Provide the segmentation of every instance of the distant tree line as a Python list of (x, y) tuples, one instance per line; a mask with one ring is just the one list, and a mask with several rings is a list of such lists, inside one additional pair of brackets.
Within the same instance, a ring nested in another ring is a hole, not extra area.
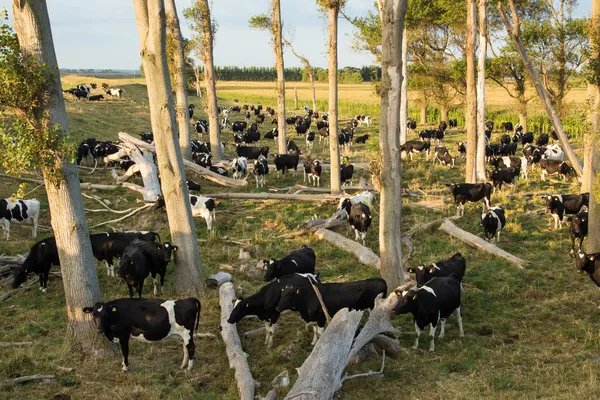
[[(248, 67), (226, 66), (216, 66), (215, 70), (218, 80), (227, 81), (254, 81), (271, 82), (277, 79), (276, 69), (273, 67)], [(377, 66), (364, 66), (360, 68), (346, 67), (338, 71), (340, 83), (357, 83), (378, 81), (381, 76), (381, 68)], [(296, 67), (291, 68), (284, 68), (285, 80), (291, 82), (309, 82), (308, 71), (306, 68)], [(315, 69), (315, 77), (317, 82), (328, 82), (328, 70), (316, 67)]]

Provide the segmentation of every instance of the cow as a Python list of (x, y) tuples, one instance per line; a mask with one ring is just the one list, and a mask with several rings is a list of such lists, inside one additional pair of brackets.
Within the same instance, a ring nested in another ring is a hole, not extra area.
[(261, 125), (264, 123), (265, 119), (265, 115), (264, 114), (260, 114), (256, 116), (255, 120), (256, 124)]
[(503, 144), (507, 144), (511, 143), (511, 139), (509, 135), (507, 134), (503, 134), (500, 139), (500, 143)]
[(536, 145), (539, 147), (542, 147), (548, 145), (549, 141), (549, 135), (545, 133), (543, 133), (539, 135), (536, 141)]
[(261, 155), (258, 160), (254, 162), (253, 174), (255, 175), (256, 182), (256, 186), (258, 189), (259, 185), (264, 187), (265, 183), (265, 178), (269, 171), (268, 161), (265, 157)]
[(243, 142), (245, 143), (252, 144), (250, 143), (260, 142), (260, 133), (258, 130), (257, 124), (252, 123), (248, 128), (247, 131), (243, 136)]
[(457, 316), (459, 328), (459, 336), (463, 338), (464, 332), (462, 323), (461, 308), (461, 282), (455, 274), (451, 274), (447, 277), (435, 277), (431, 279), (424, 285), (419, 288), (415, 287), (408, 290), (401, 291), (400, 289), (396, 289), (395, 294), (400, 297), (399, 303), (394, 309), (394, 314), (403, 314), (412, 313), (415, 325), (415, 329), (417, 336), (412, 349), (417, 349), (418, 347), (421, 330), (430, 325), (430, 344), (429, 351), (435, 351), (435, 344), (434, 342), (437, 325), (441, 320), (441, 331), (438, 338), (443, 338), (445, 334), (445, 326), (446, 320), (455, 310)]
[(211, 160), (212, 158), (211, 154), (202, 152), (192, 152), (192, 160), (195, 164), (199, 165), (204, 168), (207, 168), (212, 165), (212, 161)]
[(352, 185), (353, 176), (354, 170), (354, 166), (352, 165), (342, 165), (340, 168), (340, 176), (341, 184), (344, 185)]
[(453, 195), (457, 208), (457, 216), (464, 216), (465, 202), (477, 202), (483, 199), (484, 203), (483, 211), (485, 212), (491, 205), (492, 184), (486, 182), (486, 183), (471, 184), (467, 183), (451, 184), (445, 184)]
[[(458, 143), (458, 152), (459, 156), (466, 157), (467, 147), (467, 142), (464, 142), (462, 141)], [(486, 152), (486, 157), (487, 155), (487, 150)]]
[(501, 128), (508, 133), (508, 132), (512, 132), (514, 130), (513, 123), (511, 122), (502, 122), (501, 124)]
[(236, 152), (239, 157), (244, 157), (250, 160), (254, 160), (258, 159), (261, 155), (265, 157), (268, 157), (269, 150), (268, 146), (257, 147), (236, 145)]
[(359, 144), (360, 143), (365, 144), (368, 139), (369, 139), (369, 135), (367, 134), (364, 135), (355, 137), (353, 140), (353, 141), (355, 144)]
[(47, 290), (47, 283), (50, 269), (52, 265), (60, 265), (55, 239), (54, 237), (50, 237), (37, 242), (32, 247), (22, 265), (13, 269), (13, 277), (12, 288), (17, 289), (27, 278), (28, 274), (33, 273), (38, 275), (40, 285), (39, 290), (46, 294)]
[(311, 247), (303, 246), (299, 250), (295, 250), (286, 256), (278, 260), (274, 259), (267, 260), (263, 260), (263, 265), (266, 272), (263, 281), (268, 282), (276, 278), (280, 278), (286, 275), (296, 273), (303, 274), (307, 273), (314, 274), (316, 262), (316, 256), (314, 251)]
[(300, 154), (301, 152), (299, 148), (292, 139), (287, 142), (287, 152), (291, 154), (295, 154), (296, 153)]
[(294, 176), (298, 175), (297, 174), (297, 168), (299, 160), (299, 154), (280, 154), (276, 156), (274, 161), (276, 166), (277, 176), (279, 179), (279, 174), (281, 171), (281, 176), (284, 176), (287, 170), (294, 169)]
[(191, 120), (194, 114), (195, 105), (193, 104), (189, 104), (188, 107), (188, 111), (189, 119)]
[(92, 150), (95, 145), (94, 146), (90, 146), (86, 141), (82, 141), (79, 145), (77, 150), (76, 157), (76, 161), (77, 165), (80, 165), (84, 158), (88, 161), (86, 162), (92, 162), (90, 161), (95, 159), (93, 155)]
[(496, 243), (499, 241), (500, 233), (506, 225), (506, 221), (504, 209), (501, 207), (495, 206), (497, 207), (491, 207), (486, 213), (482, 213), (481, 219), (481, 223), (483, 228), (485, 237), (491, 242), (496, 235)]
[(241, 179), (247, 175), (247, 159), (244, 157), (237, 157), (239, 158), (234, 158), (231, 164), (232, 175), (233, 179)]
[(457, 128), (457, 120), (455, 119), (450, 119), (448, 122), (449, 128), (452, 129)]
[(528, 161), (526, 157), (504, 156), (502, 157), (496, 157), (491, 159), (490, 164), (497, 168), (503, 168), (501, 167), (512, 168), (520, 168), (520, 173), (528, 180), (528, 175), (527, 171)]
[(102, 89), (107, 89), (109, 88), (109, 84), (105, 83), (102, 83), (101, 85)]
[(600, 253), (595, 253), (587, 254), (579, 250), (576, 260), (577, 269), (582, 273), (587, 272), (591, 280), (600, 288)]
[(209, 168), (209, 170), (219, 175), (226, 177), (228, 176), (228, 172), (224, 167), (218, 166), (212, 166), (212, 164)]
[(197, 120), (194, 126), (195, 131), (202, 137), (202, 134), (208, 133), (208, 128), (209, 130), (208, 124), (206, 121), (202, 120)]
[(199, 216), (204, 218), (207, 225), (207, 228), (209, 231), (213, 229), (213, 225), (215, 221), (215, 212), (216, 204), (214, 199), (206, 197), (193, 195), (189, 195), (190, 205), (191, 203), (192, 216), (195, 217)]
[(406, 272), (415, 274), (416, 283), (418, 288), (422, 287), (427, 282), (434, 277), (446, 277), (453, 273), (461, 282), (466, 270), (466, 261), (461, 253), (457, 253), (445, 260), (441, 260), (427, 266), (420, 264), (415, 267), (409, 267)]
[(140, 139), (145, 142), (149, 144), (151, 144), (154, 140), (153, 133), (151, 132), (143, 132), (141, 133), (140, 134)]
[(179, 335), (183, 340), (184, 357), (180, 368), (191, 370), (194, 364), (195, 346), (193, 338), (199, 324), (201, 308), (201, 302), (195, 298), (190, 298), (182, 300), (142, 299), (128, 299), (124, 298), (105, 302), (97, 302), (91, 307), (83, 307), (83, 312), (93, 316), (98, 332), (105, 335), (111, 342), (118, 338), (123, 358), (121, 371), (126, 372), (130, 369), (128, 359), (130, 337), (145, 342), (154, 342)]
[(517, 181), (520, 174), (520, 166), (515, 168), (505, 168), (492, 170), (488, 171), (488, 179), (493, 183), (494, 189), (499, 188), (501, 191), (503, 183), (512, 184), (514, 185), (514, 189), (516, 189)]
[(371, 117), (367, 115), (358, 115), (354, 118), (358, 122), (358, 126), (362, 127), (363, 124), (366, 124), (368, 128), (369, 126), (370, 128), (371, 121)]
[(306, 158), (303, 163), (304, 171), (303, 178), (303, 182), (306, 182), (307, 175), (308, 177), (309, 184), (311, 183), (315, 186), (320, 186), (320, 177), (322, 172), (322, 168), (321, 164), (318, 160), (314, 159)]
[(409, 131), (413, 131), (417, 128), (417, 124), (415, 120), (410, 118), (408, 118), (407, 121), (407, 127)]
[(350, 133), (342, 131), (338, 136), (338, 142), (341, 149), (344, 146), (349, 147), (351, 143), (351, 137)]
[(443, 120), (439, 123), (438, 127), (438, 131), (443, 132), (447, 129), (448, 125), (446, 121), (444, 120)]
[(105, 90), (105, 93), (110, 96), (113, 97), (121, 98), (124, 91), (122, 90), (124, 89), (116, 88), (112, 88)]
[(231, 124), (229, 119), (224, 117), (223, 117), (221, 121), (220, 126), (221, 131), (230, 131), (231, 129)]
[(315, 137), (315, 132), (311, 131), (310, 131), (306, 133), (305, 141), (306, 140), (307, 151), (310, 152), (312, 149), (314, 143)]
[(32, 223), (32, 237), (36, 239), (37, 235), (38, 221), (40, 209), (40, 202), (36, 199), (25, 200), (19, 199), (6, 198), (0, 200), (0, 217), (5, 235), (5, 239), (9, 241), (10, 235), (10, 223), (20, 223), (24, 222), (28, 223)]
[(99, 101), (105, 98), (104, 97), (103, 95), (92, 95), (94, 96), (89, 96), (88, 99), (90, 101)]
[(558, 161), (545, 159), (541, 159), (539, 163), (541, 170), (541, 178), (544, 182), (546, 180), (546, 176), (557, 174), (561, 176), (565, 180), (570, 177), (577, 177), (576, 170), (567, 163), (563, 161)]
[(486, 129), (492, 131), (493, 131), (494, 127), (494, 121), (488, 120), (487, 119), (484, 123)]
[(360, 202), (353, 205), (349, 199), (345, 199), (341, 205), (348, 215), (348, 220), (351, 227), (355, 234), (355, 241), (358, 242), (360, 238), (365, 246), (366, 235), (372, 221), (370, 209), (368, 206)]
[(271, 130), (264, 134), (264, 139), (271, 139), (278, 140), (275, 138), (278, 138), (278, 129), (279, 128), (275, 127)]
[(546, 147), (545, 151), (542, 156), (542, 159), (552, 160), (559, 161), (564, 161), (564, 157), (565, 157), (564, 151), (559, 147), (561, 146), (554, 144)]
[(411, 162), (413, 158), (413, 153), (420, 153), (425, 152), (427, 161), (429, 160), (430, 148), (430, 143), (426, 141), (415, 140), (411, 140), (403, 144), (400, 148), (401, 153), (409, 154)]
[[(345, 210), (345, 200), (349, 200), (351, 204), (355, 204), (362, 203), (369, 207), (373, 207), (373, 202), (375, 195), (375, 193), (371, 191), (365, 191), (350, 197), (341, 197), (337, 209), (338, 211)], [(348, 217), (347, 213), (343, 218)]]
[(244, 133), (247, 127), (247, 123), (243, 121), (234, 121), (232, 125), (232, 131), (235, 133)]
[(304, 279), (313, 281), (308, 284), (296, 285), (289, 283), (283, 285), (279, 301), (275, 310), (280, 313), (289, 309), (297, 311), (306, 323), (316, 322), (312, 344), (313, 346), (325, 330), (326, 317), (319, 299), (314, 291), (318, 290), (328, 314), (332, 317), (339, 311), (344, 308), (352, 310), (359, 310), (372, 309), (375, 304), (375, 300), (379, 295), (386, 296), (387, 292), (387, 286), (384, 280), (380, 278), (340, 283), (322, 283), (313, 280), (310, 274)]
[(201, 189), (201, 185), (192, 180), (186, 180), (186, 183), (189, 191), (200, 191)]
[(542, 198), (546, 200), (546, 210), (553, 216), (555, 223), (555, 229), (562, 228), (562, 222), (565, 214), (578, 214), (584, 205), (589, 208), (589, 193), (580, 193), (582, 194), (552, 195), (543, 195)]
[(504, 143), (499, 145), (498, 148), (498, 153), (502, 155), (503, 156), (514, 156), (516, 153), (517, 148), (517, 144), (516, 143), (512, 143), (508, 142), (510, 143)]
[(434, 159), (433, 164), (435, 165), (436, 161), (439, 161), (441, 165), (449, 167), (454, 167), (454, 159), (449, 152), (445, 146), (436, 146), (435, 149), (435, 153), (433, 159)]
[(570, 256), (575, 258), (575, 240), (579, 240), (578, 247), (578, 251), (581, 251), (582, 245), (584, 239), (588, 234), (588, 212), (584, 211), (580, 211), (580, 212), (570, 218), (571, 225), (570, 230), (571, 247)]
[(113, 260), (116, 258), (121, 258), (126, 248), (135, 240), (141, 240), (160, 243), (160, 236), (156, 232), (142, 231), (140, 232), (118, 232), (91, 234), (90, 239), (93, 253), (95, 258), (99, 261), (105, 261), (107, 270), (107, 276), (115, 277), (114, 266)]

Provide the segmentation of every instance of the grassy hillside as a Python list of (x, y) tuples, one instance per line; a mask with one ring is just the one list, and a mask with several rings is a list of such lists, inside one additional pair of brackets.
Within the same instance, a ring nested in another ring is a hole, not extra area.
[[(399, 340), (408, 350), (396, 360), (387, 359), (384, 377), (350, 380), (342, 386), (341, 399), (479, 399), (512, 399), (535, 398), (588, 399), (600, 397), (600, 294), (588, 277), (577, 273), (569, 256), (568, 227), (554, 232), (550, 216), (526, 216), (523, 212), (544, 207), (540, 198), (509, 200), (510, 189), (492, 195), (492, 203), (506, 208), (508, 224), (499, 247), (532, 262), (523, 270), (467, 246), (434, 229), (417, 234), (413, 241), (417, 249), (406, 265), (434, 262), (460, 251), (467, 258), (466, 295), (462, 302), (466, 337), (459, 339), (455, 318), (449, 318), (446, 338), (437, 342), (435, 353), (426, 352), (427, 335), (422, 336), (420, 350), (411, 350), (413, 325), (410, 316), (396, 316), (392, 322), (403, 333)], [(201, 297), (202, 313), (199, 331), (215, 333), (217, 339), (197, 339), (195, 370), (189, 373), (178, 370), (183, 351), (179, 339), (156, 344), (130, 343), (130, 373), (121, 373), (120, 360), (82, 359), (64, 348), (66, 314), (61, 280), (51, 277), (47, 295), (34, 290), (21, 292), (1, 304), (0, 342), (33, 341), (32, 346), (3, 348), (0, 360), (0, 381), (24, 375), (53, 374), (59, 378), (48, 383), (3, 387), (0, 399), (111, 399), (120, 398), (149, 399), (238, 399), (237, 390), (218, 331), (220, 314), (217, 293), (208, 289)], [(318, 269), (325, 282), (340, 282), (378, 276), (376, 272), (348, 254), (311, 236), (282, 240), (281, 235), (295, 229), (312, 216), (327, 217), (335, 211), (335, 203), (226, 200), (218, 203), (215, 233), (208, 233), (203, 219), (196, 219), (196, 229), (205, 276), (217, 272), (221, 264), (239, 266), (237, 241), (247, 244), (254, 259), (280, 257), (306, 243), (315, 249)], [(78, 138), (116, 139), (119, 130), (135, 134), (151, 130), (145, 86), (141, 80), (109, 80), (111, 86), (125, 89), (125, 98), (94, 103), (66, 98), (71, 132)], [(294, 381), (297, 369), (310, 352), (312, 335), (304, 332), (304, 323), (293, 313), (282, 316), (272, 350), (265, 350), (261, 334), (242, 342), (261, 396), (271, 389), (271, 380), (286, 368)], [(413, 162), (404, 162), (403, 186), (427, 191), (443, 188), (445, 183), (462, 181), (464, 160), (458, 160), (455, 169), (445, 169), (417, 156)], [(426, 199), (441, 206), (437, 210), (417, 206), (418, 199), (404, 199), (402, 229), (455, 214), (448, 195)], [(265, 100), (274, 96), (268, 84), (224, 82), (219, 87), (220, 105), (230, 105), (235, 97), (242, 102), (275, 105)], [(170, 237), (165, 213), (148, 209), (120, 223), (92, 229), (96, 233), (110, 228), (159, 231), (164, 241)], [(357, 109), (378, 106), (370, 85), (348, 85), (340, 88), (342, 122), (348, 121)], [(30, 226), (12, 225), (11, 241), (0, 240), (0, 253), (7, 255), (23, 254), (31, 247)], [(348, 154), (352, 160), (367, 162), (378, 158), (377, 117), (371, 128), (358, 128), (357, 134), (372, 134), (366, 145), (353, 145)], [(519, 181), (518, 192), (578, 193), (578, 184), (541, 182), (537, 170), (529, 181)], [(116, 210), (134, 207), (140, 196), (124, 189), (87, 193), (110, 201)], [(104, 300), (128, 296), (126, 286), (114, 278), (106, 278), (104, 263), (97, 266)], [(479, 220), (482, 206), (470, 204), (458, 226), (482, 236)], [(263, 281), (235, 273), (234, 284), (239, 295), (248, 296), (263, 286)], [(30, 184), (25, 191), (42, 202), (41, 226), (50, 227), (46, 195), (42, 187)], [(109, 170), (99, 170), (88, 176), (88, 170), (80, 170), (82, 181), (112, 183)], [(367, 236), (367, 246), (378, 251), (378, 205), (376, 200), (373, 225)], [(267, 179), (267, 186), (286, 187), (302, 181), (302, 176), (278, 179), (271, 173)], [(465, 139), (464, 131), (449, 131), (445, 144), (455, 155), (457, 142)], [(112, 213), (88, 212), (89, 226), (120, 217)], [(203, 186), (202, 194), (232, 191), (191, 175)], [(167, 274), (164, 298), (175, 298), (171, 264)], [(16, 190), (18, 182), (0, 178), (5, 198)], [(378, 368), (381, 360), (375, 359), (351, 369), (354, 373)], [(237, 324), (240, 333), (262, 326), (258, 320), (247, 320)], [(69, 76), (62, 79), (65, 87), (91, 79)], [(280, 354), (299, 336), (302, 343), (289, 355)], [(327, 150), (316, 141), (314, 155), (327, 159)], [(85, 199), (86, 210), (96, 210), (101, 207), (93, 200)], [(288, 130), (288, 135), (304, 150), (304, 140)], [(266, 191), (253, 186), (253, 177), (245, 191)], [(307, 89), (298, 84), (300, 96), (305, 102)], [(325, 97), (326, 86), (319, 85), (319, 97)], [(576, 153), (582, 156), (581, 142), (575, 142)], [(0, 282), (1, 294), (11, 289)], [(151, 297), (151, 287), (146, 285), (144, 295)], [(328, 186), (329, 176), (325, 173), (321, 182)], [(350, 237), (346, 226), (337, 231)], [(367, 178), (369, 172), (358, 170), (358, 175)], [(224, 133), (224, 140), (231, 141), (231, 133)], [(243, 115), (234, 115), (233, 120), (243, 120)], [(39, 233), (42, 238), (50, 234), (47, 230)], [(271, 128), (268, 122), (261, 132)]]

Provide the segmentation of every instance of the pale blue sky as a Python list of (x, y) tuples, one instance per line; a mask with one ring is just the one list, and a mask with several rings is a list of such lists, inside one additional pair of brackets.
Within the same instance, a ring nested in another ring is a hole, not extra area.
[[(127, 0), (47, 0), (51, 21), (55, 46), (60, 68), (139, 69), (139, 44), (132, 2)], [(212, 0), (212, 13), (219, 26), (214, 53), (216, 65), (259, 66), (270, 66), (274, 64), (274, 58), (267, 33), (250, 30), (247, 21), (250, 16), (267, 11), (269, 0)], [(284, 33), (292, 37), (297, 52), (308, 57), (314, 65), (323, 67), (327, 65), (326, 47), (327, 41), (327, 29), (325, 21), (319, 14), (314, 0), (282, 0), (282, 16), (284, 23)], [(358, 53), (351, 50), (351, 25), (341, 18), (339, 24), (339, 67), (370, 65), (375, 60), (368, 52)], [(353, 16), (365, 14), (372, 6), (374, 0), (349, 0), (346, 13)], [(182, 17), (182, 9), (190, 5), (191, 0), (177, 0), (177, 5), (184, 36), (190, 37), (187, 21)], [(591, 8), (591, 0), (580, 0), (577, 15), (588, 15)], [(285, 66), (301, 66), (289, 50), (285, 52)], [(10, 15), (12, 0), (0, 0), (0, 8), (7, 8)]]

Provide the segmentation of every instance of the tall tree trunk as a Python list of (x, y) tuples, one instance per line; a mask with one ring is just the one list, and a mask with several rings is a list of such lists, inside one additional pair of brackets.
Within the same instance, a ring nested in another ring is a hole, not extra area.
[(466, 94), (465, 117), (465, 123), (467, 135), (467, 149), (465, 179), (467, 183), (476, 183), (476, 164), (477, 142), (477, 123), (476, 118), (477, 114), (476, 91), (476, 80), (475, 73), (476, 69), (475, 62), (475, 39), (476, 17), (476, 0), (466, 0), (467, 14), (467, 21), (466, 46), (465, 46), (467, 66), (466, 79)]
[(216, 90), (216, 81), (214, 69), (213, 48), (214, 41), (213, 38), (213, 28), (208, 0), (197, 0), (199, 9), (201, 10), (202, 17), (203, 41), (203, 49), (204, 75), (205, 80), (207, 104), (209, 123), (209, 132), (212, 160), (221, 160), (223, 156), (221, 149), (220, 127), (218, 113), (218, 100)]
[(319, 111), (317, 110), (316, 95), (316, 90), (315, 85), (314, 72), (311, 66), (309, 65), (308, 67), (309, 79), (311, 87), (312, 95), (312, 103), (313, 111), (315, 112)]
[[(67, 341), (70, 348), (88, 355), (106, 355), (114, 353), (104, 335), (98, 335), (94, 322), (83, 313), (82, 308), (91, 306), (101, 298), (94, 257), (92, 251), (82, 198), (77, 167), (66, 159), (60, 168), (65, 180), (57, 186), (44, 176), (51, 217), (51, 222), (61, 265), (68, 321), (67, 326)], [(67, 115), (62, 90), (46, 1), (21, 0), (13, 2), (14, 25), (22, 52), (55, 69), (55, 73), (49, 76), (49, 114), (51, 124), (60, 124), (63, 135), (70, 135)]]
[(402, 59), (401, 76), (402, 80), (401, 84), (400, 105), (400, 143), (405, 143), (407, 140), (408, 129), (407, 125), (408, 117), (408, 70), (407, 66), (408, 46), (408, 38), (406, 26), (404, 26), (402, 33), (402, 44), (401, 48), (402, 54)]
[(486, 0), (478, 0), (479, 37), (479, 46), (477, 84), (477, 150), (476, 169), (477, 179), (482, 182), (487, 181), (485, 165), (485, 119), (486, 95), (485, 82), (485, 69), (487, 45), (487, 19)]
[(498, 9), (503, 23), (508, 34), (511, 38), (528, 74), (547, 113), (559, 138), (562, 147), (566, 155), (581, 180), (582, 176), (582, 167), (565, 134), (559, 116), (553, 107), (550, 99), (520, 39), (520, 25), (516, 8), (512, 0), (508, 0), (513, 19), (513, 25), (512, 27), (500, 1), (498, 4)]
[(191, 141), (190, 122), (188, 110), (188, 103), (187, 84), (185, 74), (186, 70), (185, 63), (185, 57), (183, 43), (183, 39), (180, 28), (179, 20), (175, 3), (175, 0), (165, 0), (165, 6), (167, 17), (167, 24), (170, 34), (174, 41), (175, 47), (174, 52), (173, 73), (176, 97), (177, 104), (176, 106), (177, 120), (179, 135), (179, 144), (182, 154), (185, 159), (191, 159)]
[[(598, 43), (600, 28), (600, 0), (592, 0), (592, 19), (593, 29), (591, 30), (592, 34), (590, 36), (590, 51), (594, 53), (590, 57), (596, 58), (600, 58), (600, 54), (597, 53), (600, 51), (600, 43)], [(592, 90), (593, 108), (590, 116), (592, 124), (592, 128), (594, 132), (600, 132), (600, 87), (597, 85), (592, 85)]]
[(281, 19), (280, 0), (273, 0), (272, 7), (273, 5), (273, 32), (274, 50), (276, 57), (277, 83), (277, 93), (278, 111), (277, 115), (278, 125), (278, 150), (279, 154), (283, 154), (287, 153), (286, 122), (285, 97), (285, 88), (284, 65), (282, 42), (282, 26)]
[(440, 107), (441, 121), (445, 121), (448, 122), (448, 107), (444, 105), (443, 105), (441, 106)]
[(295, 110), (298, 110), (298, 94), (297, 87), (295, 87), (294, 90), (294, 98)]
[(527, 102), (521, 101), (519, 103), (519, 123), (523, 128), (523, 132), (528, 132), (527, 118), (528, 114), (527, 107)]
[(598, 185), (594, 184), (598, 181), (598, 174), (600, 171), (600, 151), (596, 137), (593, 133), (586, 136), (586, 157), (584, 165), (584, 185), (587, 180), (587, 187), (582, 188), (582, 192), (590, 192), (590, 197), (589, 212), (588, 231), (587, 252), (590, 253), (600, 252), (600, 193), (598, 193)]
[(329, 20), (329, 61), (328, 65), (329, 85), (329, 117), (328, 115), (330, 138), (330, 159), (331, 167), (330, 171), (331, 181), (331, 194), (337, 194), (341, 192), (340, 160), (338, 136), (338, 76), (337, 72), (338, 66), (337, 42), (338, 30), (338, 22), (339, 6), (336, 4), (328, 9)]
[[(163, 0), (133, 0), (140, 42), (142, 63), (146, 77), (152, 128), (154, 136), (162, 187), (173, 245), (178, 245), (175, 260), (175, 286), (179, 296), (194, 295), (202, 291), (202, 271), (200, 257), (198, 250), (194, 222), (192, 216), (182, 157), (180, 149), (176, 144), (175, 128), (175, 113), (166, 57), (166, 47), (165, 12)], [(211, 137), (211, 146), (215, 144)]]
[(391, 289), (397, 287), (405, 281), (402, 264), (402, 240), (401, 227), (402, 215), (400, 138), (399, 134), (401, 130), (402, 76), (402, 56), (404, 52), (402, 36), (405, 32), (403, 28), (406, 9), (406, 0), (384, 0), (382, 11), (382, 80), (380, 90), (381, 95), (380, 120), (380, 149), (382, 161), (381, 168), (381, 188), (379, 234), (381, 266), (381, 275)]
[(427, 104), (425, 100), (422, 100), (424, 101), (420, 103), (420, 120), (419, 124), (423, 125), (427, 123)]

